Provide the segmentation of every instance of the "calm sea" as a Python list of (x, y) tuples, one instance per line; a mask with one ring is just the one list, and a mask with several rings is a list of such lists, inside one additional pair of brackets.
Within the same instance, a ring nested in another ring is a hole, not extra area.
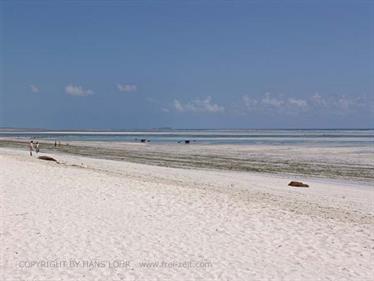
[(217, 144), (241, 144), (274, 145), (315, 145), (338, 146), (374, 146), (374, 129), (346, 130), (331, 129), (327, 130), (261, 130), (247, 129), (245, 130), (161, 130), (139, 131), (109, 131), (101, 132), (95, 131), (91, 132), (85, 131), (81, 132), (75, 131), (70, 132), (66, 131), (14, 132), (0, 132), (0, 137), (24, 138), (31, 139), (35, 138), (42, 139), (66, 141), (99, 141), (132, 142), (139, 142), (142, 138), (157, 143), (176, 143), (188, 140), (192, 143)]

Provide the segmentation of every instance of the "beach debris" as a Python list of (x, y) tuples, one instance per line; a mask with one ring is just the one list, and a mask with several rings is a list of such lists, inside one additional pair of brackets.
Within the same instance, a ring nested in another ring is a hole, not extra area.
[(88, 166), (82, 163), (80, 164), (71, 164), (72, 167), (84, 168), (88, 168)]
[(141, 143), (145, 143), (146, 141), (146, 139), (141, 139)]
[(307, 187), (305, 188), (309, 187), (309, 185), (302, 182), (296, 181), (291, 181), (288, 185), (288, 186), (297, 187)]
[(190, 140), (185, 140), (185, 144), (190, 144)]
[(57, 163), (58, 163), (58, 161), (52, 157), (48, 156), (39, 156), (38, 159), (49, 161), (53, 161)]

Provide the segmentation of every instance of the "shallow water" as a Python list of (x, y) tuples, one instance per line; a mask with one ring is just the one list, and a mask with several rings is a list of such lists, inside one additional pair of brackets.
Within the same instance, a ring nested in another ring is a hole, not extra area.
[(92, 141), (125, 142), (138, 142), (142, 139), (146, 139), (151, 142), (162, 143), (177, 143), (185, 140), (189, 140), (193, 143), (214, 144), (230, 144), (273, 145), (312, 145), (319, 146), (351, 146), (353, 147), (374, 146), (374, 129), (346, 130), (331, 129), (327, 130), (247, 130), (159, 130), (137, 131), (46, 131), (0, 132), (0, 137), (33, 138), (66, 141)]

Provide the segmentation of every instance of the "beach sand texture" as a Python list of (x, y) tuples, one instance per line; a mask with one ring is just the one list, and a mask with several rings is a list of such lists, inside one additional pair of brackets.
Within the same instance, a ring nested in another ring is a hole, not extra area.
[[(374, 189), (372, 185), (363, 183), (354, 184), (301, 177), (275, 176), (237, 171), (186, 169), (153, 166), (135, 163), (89, 158), (64, 154), (54, 154), (60, 164), (29, 157), (26, 151), (0, 148), (1, 179), (1, 279), (5, 281), (22, 280), (225, 280), (330, 280), (365, 281), (374, 280)], [(40, 261), (72, 261), (81, 262), (79, 266), (41, 266)], [(310, 184), (311, 188), (294, 188), (286, 186), (291, 179), (302, 180)], [(101, 266), (92, 265), (84, 261), (97, 261)], [(123, 261), (122, 267), (115, 264), (115, 260)], [(31, 266), (32, 261), (40, 262)]]

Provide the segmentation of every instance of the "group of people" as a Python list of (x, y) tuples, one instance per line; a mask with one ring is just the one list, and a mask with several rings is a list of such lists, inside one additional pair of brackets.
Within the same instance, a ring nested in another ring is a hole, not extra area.
[(34, 142), (32, 139), (29, 144), (29, 148), (30, 156), (32, 156), (32, 152), (35, 151), (37, 155), (39, 152), (39, 143), (37, 140), (34, 144)]

